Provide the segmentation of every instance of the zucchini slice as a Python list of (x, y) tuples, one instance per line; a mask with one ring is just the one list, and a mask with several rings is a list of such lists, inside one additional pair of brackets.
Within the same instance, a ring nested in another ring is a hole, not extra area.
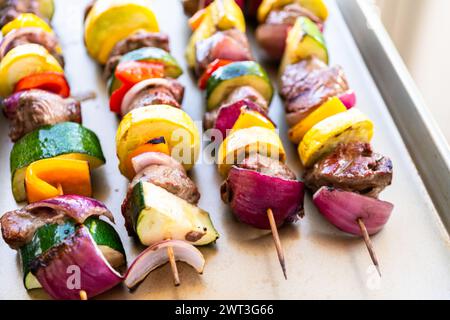
[(257, 90), (267, 101), (269, 106), (273, 96), (273, 87), (267, 73), (258, 63), (251, 61), (241, 61), (232, 63), (218, 69), (212, 74), (207, 83), (207, 107), (209, 111), (218, 108), (222, 101), (236, 88), (242, 86), (250, 86)]
[(140, 182), (134, 187), (130, 206), (132, 214), (131, 218), (134, 229), (141, 243), (148, 246), (156, 243), (165, 239), (183, 240), (197, 246), (206, 245), (214, 242), (220, 237), (207, 212), (174, 195), (166, 190), (151, 183), (145, 182)]

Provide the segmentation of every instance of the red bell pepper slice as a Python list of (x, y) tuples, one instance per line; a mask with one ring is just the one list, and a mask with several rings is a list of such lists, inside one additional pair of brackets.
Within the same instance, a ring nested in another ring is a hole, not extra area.
[(62, 73), (50, 72), (46, 72), (44, 73), (36, 74), (28, 76), (22, 79), (16, 84), (14, 92), (16, 92), (34, 89), (39, 89), (54, 93), (66, 98), (70, 96), (70, 87), (65, 77)]
[(209, 79), (214, 72), (220, 68), (233, 62), (234, 61), (221, 59), (217, 59), (215, 60), (209, 64), (206, 70), (199, 80), (198, 83), (199, 88), (203, 90), (206, 89), (207, 83)]
[(115, 72), (115, 77), (122, 82), (121, 87), (113, 92), (110, 98), (110, 110), (117, 113), (121, 113), (121, 105), (124, 97), (129, 90), (136, 84), (144, 80), (155, 78), (160, 78), (164, 77), (164, 66), (162, 63), (141, 61), (126, 61), (128, 62), (123, 62), (118, 65)]

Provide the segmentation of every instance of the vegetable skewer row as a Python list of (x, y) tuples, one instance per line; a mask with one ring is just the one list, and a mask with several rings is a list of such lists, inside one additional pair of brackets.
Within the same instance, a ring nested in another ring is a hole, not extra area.
[(284, 276), (287, 278), (284, 255), (277, 229), (286, 222), (296, 221), (303, 210), (303, 184), (297, 180), (294, 173), (284, 164), (285, 154), (283, 146), (267, 113), (273, 94), (273, 87), (264, 69), (254, 61), (245, 33), (245, 23), (241, 8), (232, 0), (216, 0), (190, 19), (190, 26), (194, 31), (186, 51), (186, 55), (189, 65), (194, 68), (199, 78), (199, 87), (206, 90), (207, 107), (208, 111), (205, 116), (205, 129), (213, 128), (218, 130), (224, 140), (220, 146), (218, 154), (218, 168), (222, 176), (227, 179), (221, 187), (222, 199), (231, 205), (233, 211), (239, 220), (256, 228), (271, 230)]
[[(3, 38), (0, 44), (0, 93), (3, 98), (4, 113), (11, 121), (11, 138), (15, 143), (10, 157), (13, 193), (18, 203), (27, 199), (31, 204), (22, 209), (4, 214), (1, 218), (2, 238), (13, 248), (20, 252), (24, 277), (24, 285), (27, 290), (42, 288), (55, 299), (74, 299), (92, 297), (108, 290), (120, 282), (122, 277), (118, 269), (126, 263), (125, 255), (121, 241), (113, 227), (99, 217), (104, 216), (113, 221), (111, 213), (98, 201), (86, 197), (91, 195), (90, 169), (102, 165), (105, 161), (97, 135), (81, 126), (80, 103), (70, 97), (70, 88), (63, 74), (64, 61), (61, 48), (53, 31), (47, 23), (53, 14), (53, 0), (12, 1), (2, 9), (7, 13), (0, 21)], [(82, 290), (77, 285), (71, 290), (67, 285), (67, 272), (74, 266), (80, 266), (79, 280)]]
[[(9, 20), (3, 22), (1, 29), (3, 38), (0, 44), (0, 94), (3, 98), (3, 110), (10, 122), (10, 137), (16, 144), (11, 154), (11, 166), (13, 194), (17, 202), (25, 201), (34, 202), (66, 193), (91, 196), (90, 168), (98, 167), (104, 160), (98, 140), (93, 133), (75, 124), (81, 122), (81, 113), (80, 102), (70, 97), (70, 87), (64, 75), (62, 51), (54, 32), (47, 22), (53, 13), (53, 1), (33, 1), (40, 3), (29, 7), (27, 2), (19, 5), (11, 4), (3, 9), (10, 13)], [(55, 136), (62, 127), (70, 131), (62, 134), (66, 138), (73, 136), (72, 140), (62, 140)], [(62, 123), (67, 123), (61, 126), (56, 126)], [(19, 10), (31, 10), (22, 12)]]
[(259, 23), (255, 33), (257, 41), (266, 53), (268, 57), (274, 60), (280, 60), (286, 48), (286, 41), (289, 31), (294, 25), (297, 18), (302, 17), (308, 18), (311, 21), (322, 31), (328, 16), (328, 10), (323, 0), (263, 0), (259, 6), (257, 12), (257, 19)]
[(129, 235), (137, 237), (141, 243), (149, 247), (137, 257), (130, 267), (125, 278), (125, 284), (131, 289), (138, 285), (154, 269), (169, 262), (173, 271), (175, 286), (180, 284), (176, 261), (185, 261), (202, 274), (205, 261), (200, 251), (194, 247), (215, 242), (218, 235), (207, 212), (197, 207), (200, 196), (195, 185), (185, 172), (193, 168), (199, 152), (200, 140), (198, 130), (190, 117), (180, 108), (185, 88), (175, 80), (183, 73), (177, 62), (170, 54), (168, 37), (160, 33), (156, 17), (150, 8), (149, 1), (133, 0), (97, 0), (89, 10), (85, 22), (85, 41), (89, 54), (100, 63), (104, 64), (110, 95), (110, 109), (122, 117), (116, 136), (116, 144), (120, 172), (130, 180), (129, 190), (122, 207)]
[(313, 199), (320, 212), (333, 224), (345, 232), (363, 237), (374, 265), (381, 277), (380, 266), (369, 236), (380, 231), (387, 222), (393, 209), (393, 205), (376, 199), (378, 195), (392, 180), (392, 162), (387, 158), (373, 153), (370, 144), (373, 134), (373, 123), (357, 109), (353, 108), (356, 100), (353, 93), (349, 93), (344, 74), (339, 67), (327, 67), (328, 53), (324, 38), (317, 26), (311, 20), (300, 16), (289, 33), (281, 66), (281, 94), (285, 100), (288, 122), (292, 127), (288, 135), (292, 141), (299, 144), (298, 152), (302, 162), (306, 169), (305, 180), (308, 187), (316, 191)]

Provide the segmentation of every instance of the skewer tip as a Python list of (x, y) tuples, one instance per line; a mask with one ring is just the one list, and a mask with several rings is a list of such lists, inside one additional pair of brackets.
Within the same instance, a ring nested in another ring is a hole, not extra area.
[(374, 266), (375, 266), (380, 277), (381, 279), (382, 275), (380, 267), (377, 256), (374, 249), (373, 244), (370, 238), (370, 236), (362, 219), (360, 217), (357, 221), (364, 239), (365, 243), (370, 255), (372, 261)]
[(279, 236), (278, 231), (278, 230), (274, 217), (272, 209), (268, 208), (267, 213), (269, 220), (273, 237), (275, 244), (279, 261), (283, 272), (284, 277), (287, 281), (287, 273), (285, 261), (284, 253)]
[(87, 294), (86, 291), (82, 290), (79, 291), (80, 299), (81, 300), (85, 301), (88, 300)]
[(180, 283), (179, 275), (175, 258), (173, 249), (172, 247), (168, 247), (167, 250), (167, 252), (171, 267), (173, 275), (174, 281), (174, 285), (179, 287)]

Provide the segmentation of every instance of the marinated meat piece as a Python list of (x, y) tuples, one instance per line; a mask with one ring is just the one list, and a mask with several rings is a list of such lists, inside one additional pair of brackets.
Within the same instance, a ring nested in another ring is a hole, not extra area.
[(203, 117), (203, 126), (204, 130), (206, 130), (214, 128), (219, 111), (220, 107), (216, 109), (205, 113)]
[[(251, 154), (240, 164), (237, 165), (237, 167), (244, 169), (255, 171), (266, 175), (283, 179), (288, 180), (297, 180), (295, 173), (286, 165), (275, 159), (269, 158), (259, 154)], [(221, 196), (222, 200), (226, 203), (230, 203), (232, 198), (232, 190), (230, 189), (228, 180), (225, 180), (221, 186)]]
[(281, 95), (285, 100), (287, 119), (290, 126), (294, 126), (318, 107), (324, 103), (329, 99), (343, 93), (349, 89), (348, 84), (341, 66), (328, 67), (317, 58), (312, 58), (286, 67), (281, 79)]
[(249, 100), (260, 106), (262, 109), (266, 110), (270, 109), (267, 101), (257, 90), (250, 86), (243, 86), (237, 88), (230, 93), (226, 99), (221, 105), (227, 105), (243, 100)]
[[(70, 219), (79, 224), (83, 223), (87, 219), (92, 216), (100, 217), (104, 216), (114, 222), (114, 218), (112, 214), (106, 207), (98, 206), (89, 208), (82, 205), (78, 201), (77, 196), (69, 196), (71, 204), (67, 206), (57, 201), (51, 202), (36, 202), (25, 207), (17, 210), (5, 213), (0, 219), (1, 230), (4, 241), (13, 249), (18, 249), (31, 241), (37, 229), (47, 224), (61, 224)], [(73, 210), (79, 205), (78, 210)]]
[(295, 173), (285, 164), (275, 159), (270, 158), (259, 154), (250, 154), (240, 165), (239, 163), (238, 167), (259, 172), (263, 174), (271, 176), (288, 180), (297, 180)]
[(43, 18), (40, 12), (39, 7), (39, 0), (0, 0), (0, 28), (1, 28), (13, 20), (22, 13), (32, 13), (39, 16)]
[(139, 49), (147, 47), (155, 47), (160, 48), (168, 52), (170, 51), (169, 43), (169, 39), (167, 35), (162, 33), (155, 33), (144, 31), (138, 31), (121, 41), (116, 44), (110, 54), (109, 59), (105, 67), (104, 74), (104, 79), (109, 79), (112, 75), (118, 64), (122, 56), (129, 52)]
[(200, 195), (195, 184), (187, 175), (185, 171), (177, 168), (160, 165), (152, 165), (137, 174), (130, 184), (130, 189), (132, 189), (138, 182), (143, 181), (152, 183), (167, 190), (169, 192), (183, 199), (192, 204), (196, 205), (200, 199)]
[(11, 127), (10, 136), (13, 142), (16, 141), (26, 134), (44, 125), (50, 125), (62, 122), (74, 122), (81, 123), (82, 120), (80, 103), (76, 100), (72, 98), (65, 99), (58, 95), (41, 90), (27, 90), (29, 91), (20, 92), (3, 101), (6, 116), (11, 120), (10, 127)]
[(183, 8), (186, 15), (191, 16), (195, 14), (200, 8), (200, 0), (182, 0)]
[(298, 17), (307, 17), (317, 24), (321, 30), (323, 27), (323, 22), (310, 11), (302, 7), (298, 4), (291, 4), (282, 8), (273, 10), (268, 14), (266, 21), (257, 28), (256, 33), (256, 37), (259, 44), (268, 54), (273, 59), (281, 59), (285, 49), (285, 45), (289, 30), (295, 23)]
[(132, 188), (141, 181), (150, 182), (185, 200), (194, 205), (196, 205), (200, 199), (200, 195), (195, 184), (187, 175), (185, 171), (172, 167), (160, 165), (151, 165), (136, 175), (136, 176), (130, 184), (127, 196), (122, 205), (122, 213), (125, 219), (125, 225), (129, 235), (131, 236), (135, 234), (132, 227), (131, 218), (131, 214), (132, 214), (129, 200), (132, 194)]
[(320, 18), (317, 17), (314, 13), (298, 4), (294, 3), (295, 4), (290, 4), (283, 7), (283, 8), (272, 10), (267, 17), (265, 23), (270, 24), (283, 24), (294, 25), (298, 17), (307, 17), (315, 23), (320, 27), (323, 22)]
[(379, 154), (373, 153), (370, 145), (356, 142), (338, 146), (334, 153), (322, 159), (305, 172), (304, 179), (307, 186), (314, 191), (326, 186), (347, 191), (355, 192), (375, 198), (392, 182), (393, 170), (393, 166), (390, 159)]
[(126, 110), (123, 110), (125, 114), (137, 108), (150, 105), (165, 104), (180, 108), (184, 95), (184, 88), (176, 79), (156, 78), (147, 80), (146, 81), (147, 85), (133, 96), (130, 102), (123, 101), (127, 103)]
[(222, 59), (234, 61), (242, 61), (253, 60), (253, 58), (248, 40), (245, 34), (236, 29), (231, 29), (224, 31), (218, 32), (209, 38), (199, 41), (196, 45), (196, 71), (197, 75), (202, 75), (205, 71), (210, 63), (217, 59)]
[(0, 60), (10, 51), (14, 48), (20, 45), (32, 43), (33, 44), (38, 44), (42, 46), (48, 50), (50, 54), (54, 56), (61, 66), (64, 67), (64, 59), (61, 53), (61, 49), (58, 41), (55, 35), (46, 32), (39, 28), (23, 28), (10, 32), (2, 41), (0, 45)]
[(42, 208), (32, 212), (22, 209), (6, 213), (1, 217), (0, 221), (3, 239), (12, 249), (18, 249), (31, 241), (37, 229), (47, 224), (59, 223), (60, 224), (64, 222), (65, 214), (61, 212), (57, 213), (53, 210), (48, 208)]
[(151, 105), (158, 105), (163, 104), (170, 105), (179, 109), (181, 106), (168, 89), (161, 87), (156, 87), (152, 88), (140, 92), (135, 98), (131, 104), (129, 105), (128, 112), (135, 109)]

